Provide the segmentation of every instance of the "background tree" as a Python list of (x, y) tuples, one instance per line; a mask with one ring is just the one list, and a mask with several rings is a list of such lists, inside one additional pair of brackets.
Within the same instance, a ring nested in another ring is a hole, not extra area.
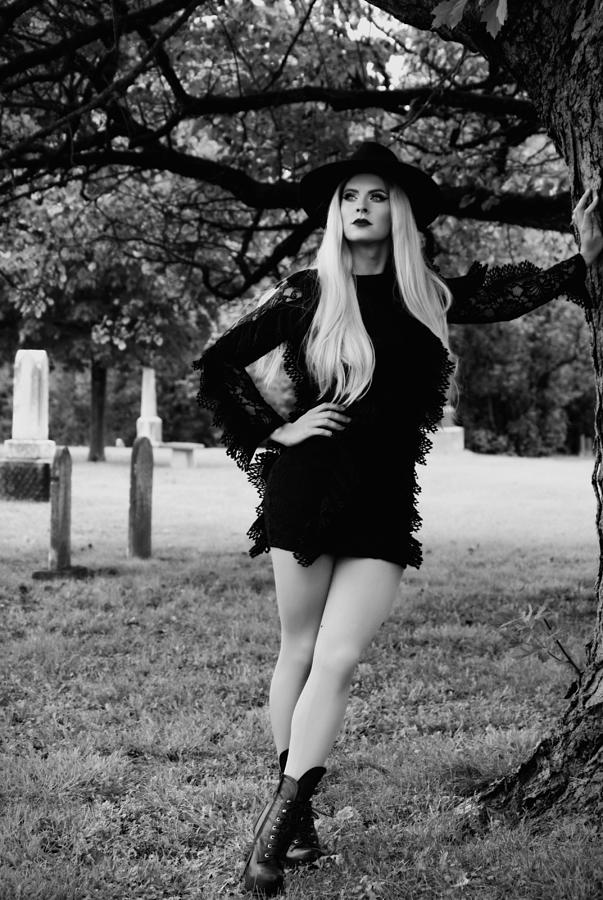
[[(73, 373), (90, 370), (89, 459), (104, 459), (104, 429), (107, 371), (114, 367), (132, 373), (134, 365), (158, 365), (169, 378), (181, 378), (188, 359), (207, 338), (210, 327), (211, 298), (202, 303), (199, 294), (205, 292), (187, 271), (172, 266), (168, 274), (161, 266), (140, 258), (133, 245), (127, 253), (116, 251), (116, 243), (107, 222), (98, 212), (98, 204), (80, 196), (75, 184), (47, 191), (42, 203), (24, 197), (12, 206), (3, 227), (5, 252), (3, 269), (5, 289), (0, 307), (17, 326), (11, 329), (12, 342), (48, 350), (53, 364)], [(130, 218), (145, 213), (141, 207), (129, 209)], [(116, 203), (116, 198), (103, 195), (98, 201)], [(141, 377), (136, 371), (137, 388)]]
[(460, 382), (466, 447), (477, 452), (504, 453), (534, 456), (568, 452), (579, 453), (581, 435), (593, 436), (592, 413), (594, 401), (588, 330), (582, 311), (559, 300), (535, 311), (530, 315), (509, 323), (494, 324), (487, 327), (471, 326), (455, 330), (454, 346), (461, 359)]

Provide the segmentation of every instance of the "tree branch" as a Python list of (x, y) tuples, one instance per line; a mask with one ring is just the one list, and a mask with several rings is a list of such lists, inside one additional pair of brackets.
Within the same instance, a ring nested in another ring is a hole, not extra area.
[[(73, 147), (71, 162), (75, 168), (87, 167), (123, 166), (140, 170), (166, 171), (201, 182), (219, 187), (250, 209), (300, 209), (297, 184), (289, 181), (260, 182), (243, 171), (232, 166), (165, 148), (158, 147), (143, 151), (109, 149), (101, 151), (79, 152)], [(571, 234), (570, 216), (571, 210), (570, 196), (566, 191), (553, 196), (506, 192), (499, 194), (471, 184), (457, 186), (440, 185), (444, 198), (442, 214), (462, 219), (466, 218), (518, 225)], [(47, 173), (65, 166), (65, 160), (58, 155), (46, 168)], [(22, 177), (25, 182), (30, 177), (26, 171)]]
[[(0, 83), (13, 75), (35, 67), (45, 65), (66, 55), (72, 56), (79, 49), (99, 40), (113, 37), (115, 21), (111, 18), (102, 21), (48, 47), (20, 55), (15, 59), (0, 66)], [(122, 34), (126, 34), (137, 30), (144, 24), (151, 25), (188, 6), (186, 0), (161, 0), (153, 6), (143, 9), (138, 9), (124, 16), (121, 25)], [(205, 0), (197, 0), (194, 6), (200, 6)]]
[(154, 44), (136, 65), (125, 75), (114, 81), (87, 103), (38, 131), (0, 156), (0, 164), (8, 162), (12, 157), (21, 153), (37, 141), (61, 129), (75, 119), (79, 118), (85, 113), (101, 106), (115, 94), (119, 95), (126, 89), (145, 68), (147, 64), (153, 57), (156, 51), (168, 38), (174, 34), (198, 6), (201, 0), (190, 0), (183, 11), (167, 29), (156, 39)]
[(468, 90), (441, 89), (436, 91), (430, 86), (387, 91), (371, 90), (348, 90), (309, 85), (301, 88), (271, 92), (265, 91), (234, 97), (222, 95), (205, 96), (187, 100), (180, 110), (155, 133), (160, 137), (170, 131), (183, 119), (215, 114), (230, 115), (238, 113), (301, 103), (325, 103), (335, 111), (374, 108), (392, 112), (400, 112), (414, 101), (420, 101), (432, 96), (433, 104), (485, 114), (491, 116), (517, 116), (528, 122), (538, 123), (538, 117), (533, 102), (490, 94), (478, 94)]
[[(190, 98), (172, 66), (169, 58), (163, 47), (157, 47), (155, 51), (155, 59), (162, 74), (171, 88), (175, 98), (179, 104), (185, 105)], [(138, 29), (139, 33), (145, 42), (149, 50), (152, 50), (155, 45), (156, 39), (152, 29), (145, 23)]]

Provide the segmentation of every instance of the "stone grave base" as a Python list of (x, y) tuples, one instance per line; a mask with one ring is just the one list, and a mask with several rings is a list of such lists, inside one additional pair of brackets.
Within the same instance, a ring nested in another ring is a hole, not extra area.
[(92, 570), (83, 566), (70, 566), (66, 568), (54, 570), (47, 569), (43, 570), (37, 570), (32, 573), (33, 580), (48, 581), (74, 579), (88, 579), (93, 577), (96, 573)]
[(50, 498), (50, 462), (27, 460), (0, 459), (0, 499), (11, 500), (23, 500), (43, 502), (48, 502)]
[(459, 426), (446, 426), (428, 435), (433, 443), (433, 447), (432, 452), (439, 454), (452, 454), (464, 451), (464, 428)]

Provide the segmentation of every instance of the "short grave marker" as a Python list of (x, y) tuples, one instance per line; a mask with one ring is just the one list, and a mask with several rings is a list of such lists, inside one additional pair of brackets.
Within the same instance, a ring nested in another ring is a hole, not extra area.
[(129, 520), (128, 539), (128, 556), (148, 559), (151, 555), (152, 489), (153, 479), (153, 452), (150, 440), (146, 437), (138, 437), (134, 442), (131, 459)]

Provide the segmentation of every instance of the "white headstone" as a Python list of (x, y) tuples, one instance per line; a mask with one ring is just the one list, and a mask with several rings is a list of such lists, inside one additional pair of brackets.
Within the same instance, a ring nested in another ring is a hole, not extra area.
[(444, 406), (442, 419), (438, 430), (430, 437), (432, 441), (434, 453), (454, 453), (464, 451), (464, 428), (455, 424), (455, 411), (453, 406), (449, 403)]
[(443, 409), (443, 418), (441, 423), (442, 427), (449, 427), (455, 425), (455, 416), (454, 407), (450, 403), (446, 403)]
[(152, 367), (143, 367), (140, 416), (137, 420), (136, 425), (137, 437), (148, 437), (152, 444), (156, 446), (162, 443), (162, 421), (157, 415), (155, 371)]
[(5, 442), (7, 457), (15, 459), (44, 459), (53, 457), (56, 446), (55, 442), (48, 440), (49, 394), (49, 369), (47, 352), (42, 350), (19, 350), (15, 357), (13, 404), (12, 438)]

